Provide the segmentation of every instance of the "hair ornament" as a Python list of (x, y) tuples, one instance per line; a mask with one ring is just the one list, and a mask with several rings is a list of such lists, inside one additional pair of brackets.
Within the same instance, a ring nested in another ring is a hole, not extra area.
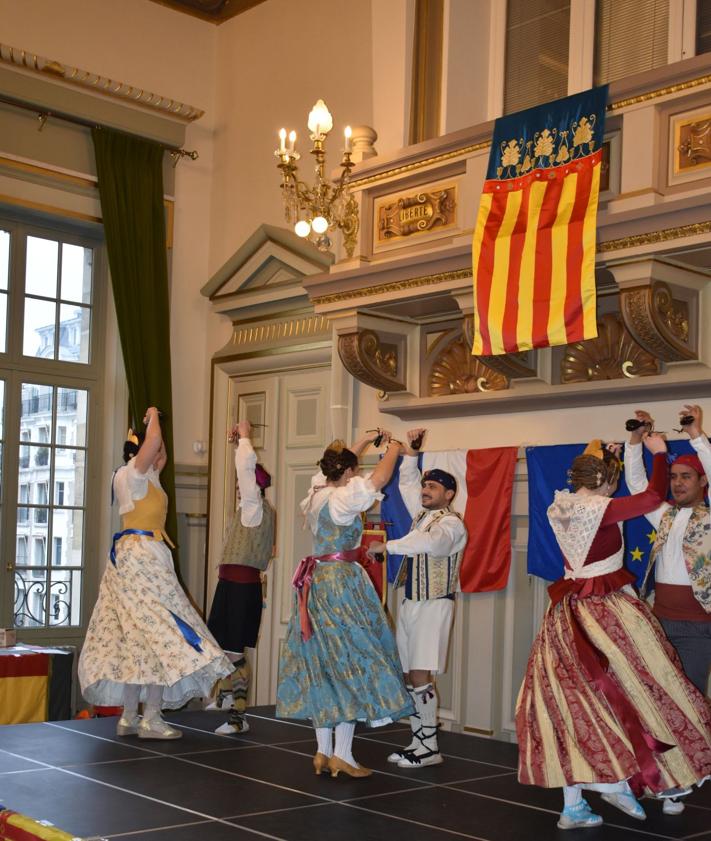
[(126, 438), (126, 441), (135, 445), (135, 446), (139, 446), (139, 440), (137, 436), (133, 431), (132, 428), (129, 428)]
[(601, 439), (594, 439), (589, 442), (584, 451), (582, 455), (590, 455), (602, 460), (604, 459), (603, 451), (603, 447)]

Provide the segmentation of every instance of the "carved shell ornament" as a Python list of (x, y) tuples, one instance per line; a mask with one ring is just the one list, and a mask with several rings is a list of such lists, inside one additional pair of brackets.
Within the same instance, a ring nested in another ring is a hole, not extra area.
[(659, 374), (659, 361), (637, 344), (626, 329), (620, 316), (616, 314), (606, 314), (598, 322), (598, 338), (592, 339), (568, 345), (561, 366), (561, 383), (572, 383), (638, 377)]
[(506, 390), (509, 386), (509, 380), (503, 375), (488, 367), (477, 358), (473, 357), (464, 337), (461, 336), (448, 344), (438, 356), (432, 366), (429, 378), (429, 395), (434, 396), (471, 393), (493, 390)]

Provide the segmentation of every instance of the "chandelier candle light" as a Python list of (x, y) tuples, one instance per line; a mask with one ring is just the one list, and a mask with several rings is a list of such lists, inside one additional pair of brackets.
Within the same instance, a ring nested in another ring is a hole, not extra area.
[(333, 127), (333, 119), (323, 100), (319, 100), (309, 114), (308, 127), (313, 146), (309, 153), (315, 157), (315, 183), (310, 187), (298, 178), (296, 165), (301, 155), (295, 151), (296, 131), (289, 131), (287, 144), (287, 131), (283, 127), (279, 132), (279, 148), (274, 152), (283, 178), (281, 186), (287, 222), (293, 225), (295, 233), (302, 238), (309, 238), (314, 234), (317, 247), (324, 252), (330, 251), (332, 243), (327, 231), (337, 228), (341, 230), (345, 249), (349, 258), (353, 256), (359, 225), (357, 204), (349, 190), (350, 171), (354, 165), (351, 159), (351, 127), (347, 125), (344, 131), (344, 145), (341, 163), (342, 173), (338, 179), (330, 182), (325, 175), (325, 139)]

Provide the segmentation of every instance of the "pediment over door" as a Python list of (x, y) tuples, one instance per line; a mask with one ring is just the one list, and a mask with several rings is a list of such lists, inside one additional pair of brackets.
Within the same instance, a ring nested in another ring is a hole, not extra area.
[(326, 272), (333, 261), (332, 255), (323, 253), (290, 231), (264, 223), (246, 240), (201, 289), (201, 294), (211, 301), (213, 312), (230, 318), (233, 324), (233, 334), (227, 347), (218, 352), (218, 356), (269, 347), (287, 346), (296, 340), (310, 342), (330, 337), (329, 319), (322, 315), (315, 315), (304, 285), (305, 276)]

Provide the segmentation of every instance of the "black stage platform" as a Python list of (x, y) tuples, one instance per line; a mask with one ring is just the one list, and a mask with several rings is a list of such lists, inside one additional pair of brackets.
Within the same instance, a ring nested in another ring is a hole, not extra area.
[(446, 763), (418, 771), (399, 769), (385, 761), (390, 749), (409, 742), (409, 727), (400, 724), (377, 730), (359, 730), (353, 747), (357, 760), (377, 771), (367, 779), (315, 777), (310, 761), (316, 745), (308, 725), (275, 720), (273, 708), (252, 708), (248, 717), (251, 729), (244, 737), (220, 737), (211, 731), (224, 720), (218, 712), (183, 712), (168, 716), (185, 731), (182, 740), (150, 742), (114, 737), (116, 718), (0, 727), (0, 803), (11, 809), (51, 822), (86, 839), (124, 838), (128, 841), (221, 841), (264, 838), (310, 841), (449, 841), (459, 838), (493, 841), (545, 841), (559, 839), (598, 841), (652, 841), (660, 838), (711, 841), (711, 783), (687, 799), (687, 809), (681, 816), (663, 816), (659, 802), (643, 801), (649, 817), (645, 822), (632, 820), (589, 793), (589, 802), (607, 821), (600, 829), (561, 831), (555, 825), (561, 805), (560, 790), (548, 791), (516, 784), (516, 745), (450, 733), (440, 734)]

